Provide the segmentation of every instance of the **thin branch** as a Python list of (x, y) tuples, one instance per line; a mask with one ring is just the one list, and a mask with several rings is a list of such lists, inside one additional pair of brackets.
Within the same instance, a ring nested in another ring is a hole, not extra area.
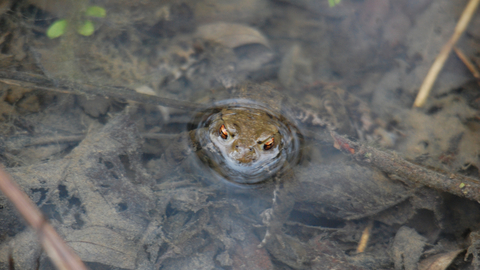
[(468, 58), (463, 52), (462, 50), (456, 47), (453, 48), (453, 49), (459, 58), (469, 70), (480, 85), (480, 70), (479, 72), (475, 65), (475, 64), (471, 62)]
[(109, 98), (117, 98), (124, 99), (141, 103), (166, 106), (184, 110), (196, 110), (206, 108), (206, 105), (160, 97), (158, 96), (139, 93), (133, 89), (126, 87), (118, 87), (94, 85), (90, 84), (67, 81), (68, 80), (57, 80), (53, 81), (41, 75), (28, 73), (16, 72), (0, 71), (0, 81), (6, 84), (20, 86), (26, 88), (48, 91), (79, 95), (92, 95), (101, 96)]
[(19, 136), (11, 138), (5, 141), (6, 148), (5, 146), (6, 151), (12, 151), (24, 149), (26, 147), (36, 146), (40, 145), (59, 144), (70, 144), (79, 142), (85, 138), (85, 134), (78, 134), (76, 135), (61, 135), (53, 136), (35, 137), (37, 138), (26, 136)]
[(75, 270), (88, 270), (80, 259), (65, 243), (43, 216), (40, 211), (29, 198), (16, 184), (0, 166), (0, 189), (5, 195), (15, 206), (20, 213), (27, 222), (36, 232), (41, 242), (44, 249), (58, 269)]
[(480, 2), (480, 0), (470, 0), (460, 18), (456, 26), (453, 34), (446, 44), (444, 46), (435, 60), (430, 69), (421, 86), (414, 103), (413, 107), (422, 107), (424, 104), (438, 75), (442, 69), (446, 60), (448, 57), (453, 47), (456, 43), (467, 27)]
[(330, 132), (334, 140), (334, 146), (343, 152), (348, 154), (360, 163), (372, 165), (389, 174), (394, 174), (400, 177), (415, 183), (445, 192), (476, 201), (480, 203), (480, 181), (476, 179), (453, 173), (446, 174), (431, 170), (421, 166), (411, 163), (396, 155), (381, 151), (372, 147), (363, 145), (349, 140), (333, 131)]

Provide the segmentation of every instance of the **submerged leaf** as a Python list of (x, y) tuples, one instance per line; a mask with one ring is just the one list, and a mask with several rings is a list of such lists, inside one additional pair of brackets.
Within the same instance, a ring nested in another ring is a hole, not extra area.
[(199, 27), (196, 35), (204, 39), (213, 41), (225, 46), (229, 48), (234, 48), (249, 44), (260, 44), (266, 47), (270, 48), (267, 38), (263, 34), (257, 30), (251, 27), (244, 25), (240, 24), (219, 22), (205, 25)]
[[(106, 226), (95, 226), (87, 227), (80, 230), (65, 230), (66, 236), (66, 241), (68, 241), (69, 245), (78, 255), (83, 260), (89, 262), (94, 262), (126, 269), (134, 269), (135, 265), (136, 255), (134, 251), (136, 247), (134, 242), (125, 237), (116, 231), (111, 229)], [(121, 260), (117, 259), (121, 256)]]
[(58, 37), (64, 34), (66, 29), (67, 23), (68, 22), (64, 19), (60, 20), (55, 21), (52, 25), (51, 24), (46, 33), (46, 35), (51, 39), (53, 39)]
[(417, 269), (417, 265), (422, 254), (427, 241), (425, 237), (421, 235), (414, 229), (410, 228), (405, 225), (398, 230), (394, 240), (392, 248), (394, 259), (395, 269), (401, 269), (410, 270)]
[(421, 261), (418, 266), (418, 270), (444, 270), (448, 268), (448, 267), (463, 249), (459, 249), (453, 251), (435, 255), (427, 258)]

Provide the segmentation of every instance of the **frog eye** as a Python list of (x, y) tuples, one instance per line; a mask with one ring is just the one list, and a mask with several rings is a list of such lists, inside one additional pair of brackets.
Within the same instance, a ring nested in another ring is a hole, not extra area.
[(263, 145), (264, 150), (270, 150), (274, 145), (274, 139), (272, 136), (272, 138), (265, 142), (264, 147)]
[(229, 134), (224, 125), (222, 125), (219, 130), (219, 133), (222, 138), (223, 139), (227, 139)]

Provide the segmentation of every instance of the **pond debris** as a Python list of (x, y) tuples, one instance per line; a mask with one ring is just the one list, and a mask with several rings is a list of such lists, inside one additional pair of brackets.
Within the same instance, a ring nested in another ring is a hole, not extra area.
[(395, 269), (399, 269), (412, 270), (416, 269), (419, 260), (422, 255), (424, 247), (427, 243), (427, 239), (423, 236), (419, 234), (416, 230), (406, 226), (402, 226), (398, 231), (393, 241), (392, 248), (394, 259)]
[(260, 44), (270, 49), (270, 46), (268, 40), (261, 32), (254, 28), (250, 27), (246, 25), (231, 23), (218, 22), (216, 23), (208, 24), (198, 27), (196, 35), (204, 39), (219, 43), (220, 44), (229, 48), (234, 48), (249, 44)]
[(444, 270), (448, 268), (453, 261), (460, 253), (464, 251), (463, 249), (458, 249), (451, 251), (447, 252), (438, 254), (427, 258), (419, 262), (418, 266), (418, 270)]
[(383, 172), (395, 175), (413, 182), (422, 185), (472, 200), (480, 202), (480, 181), (476, 179), (461, 175), (452, 173), (447, 174), (431, 170), (427, 168), (412, 163), (394, 154), (392, 154), (350, 140), (341, 136), (333, 131), (329, 131), (334, 140), (334, 146), (336, 145), (338, 149), (345, 153), (350, 154), (357, 162), (370, 164), (378, 168)]
[(444, 46), (435, 60), (430, 69), (421, 86), (413, 105), (413, 107), (422, 107), (426, 101), (427, 98), (435, 81), (450, 53), (450, 52), (460, 37), (466, 29), (478, 6), (480, 0), (470, 0), (460, 18), (456, 26), (453, 34), (450, 39)]
[(365, 228), (362, 233), (362, 235), (360, 239), (360, 241), (357, 247), (357, 253), (363, 253), (365, 250), (367, 246), (369, 239), (371, 235), (371, 231), (373, 227), (373, 222), (374, 221), (370, 220)]

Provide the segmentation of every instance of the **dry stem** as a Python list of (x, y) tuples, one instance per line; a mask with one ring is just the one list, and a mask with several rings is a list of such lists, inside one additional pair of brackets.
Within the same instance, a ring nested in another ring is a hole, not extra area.
[(463, 52), (463, 51), (456, 47), (453, 48), (453, 49), (459, 58), (469, 70), (477, 81), (480, 86), (480, 70), (479, 72), (475, 65), (475, 64), (471, 62), (468, 58)]
[(423, 106), (438, 75), (443, 67), (445, 62), (453, 47), (456, 43), (467, 27), (480, 2), (480, 0), (470, 0), (460, 18), (456, 26), (453, 34), (449, 40), (444, 46), (432, 65), (420, 88), (414, 103), (413, 107), (421, 107)]
[(0, 189), (14, 205), (27, 222), (36, 232), (41, 242), (44, 249), (58, 269), (73, 270), (88, 270), (80, 259), (65, 243), (43, 216), (40, 211), (23, 191), (13, 182), (5, 171), (0, 166)]

